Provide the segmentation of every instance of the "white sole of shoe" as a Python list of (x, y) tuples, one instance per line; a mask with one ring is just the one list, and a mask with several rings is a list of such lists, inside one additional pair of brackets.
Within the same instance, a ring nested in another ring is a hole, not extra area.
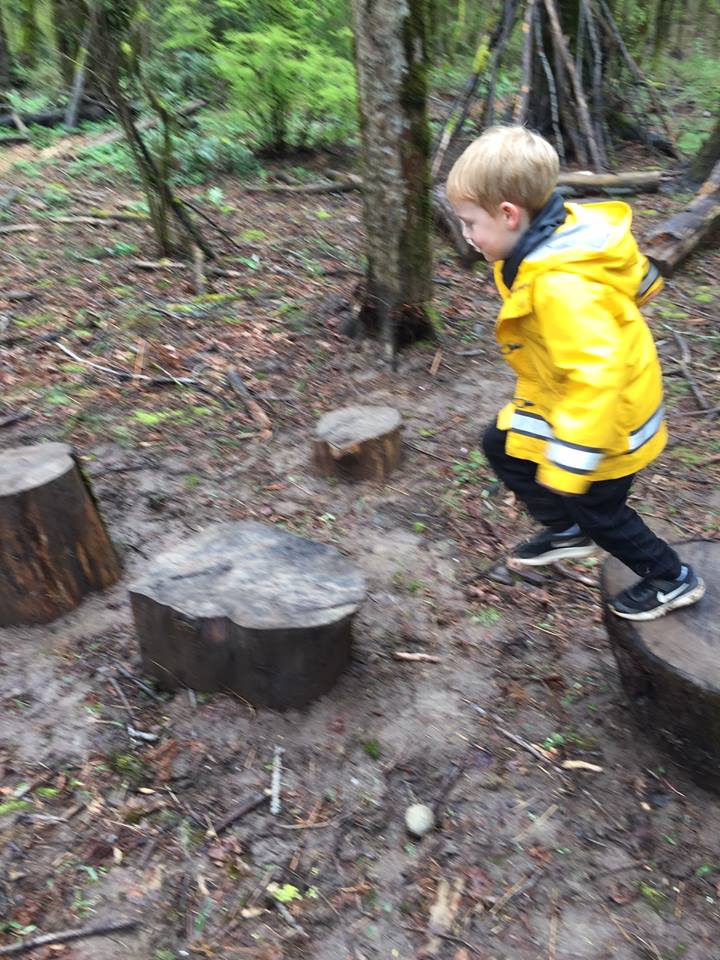
[(648, 621), (660, 618), (673, 610), (692, 605), (701, 599), (704, 595), (706, 591), (705, 582), (698, 578), (698, 584), (693, 590), (653, 610), (630, 614), (616, 610), (610, 603), (609, 609), (617, 616), (621, 618), (636, 621)]
[(596, 554), (599, 549), (594, 543), (589, 546), (558, 548), (554, 550), (537, 557), (531, 558), (526, 558), (508, 557), (506, 564), (511, 570), (514, 566), (523, 567), (543, 566), (551, 564), (560, 560), (581, 559), (587, 558)]

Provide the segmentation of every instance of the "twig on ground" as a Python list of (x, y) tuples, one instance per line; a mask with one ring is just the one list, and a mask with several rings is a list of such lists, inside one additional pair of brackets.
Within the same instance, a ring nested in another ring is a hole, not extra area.
[(441, 658), (437, 656), (424, 653), (417, 653), (402, 651), (392, 651), (391, 656), (395, 659), (400, 661), (437, 663), (441, 662)]
[(548, 960), (556, 960), (557, 941), (559, 920), (558, 909), (558, 891), (554, 888), (551, 895), (551, 912), (549, 928), (548, 949)]
[(544, 868), (539, 868), (527, 876), (522, 878), (510, 887), (496, 902), (490, 909), (489, 915), (496, 914), (505, 907), (517, 896), (528, 891), (537, 883), (544, 871)]
[(184, 377), (178, 378), (170, 376), (166, 377), (152, 377), (142, 374), (137, 374), (96, 363), (80, 356), (60, 343), (56, 343), (57, 348), (77, 362), (114, 376), (118, 377), (123, 380), (134, 380), (143, 382), (153, 385), (165, 385), (169, 383), (174, 383), (184, 386), (199, 386), (198, 381), (190, 377)]
[(520, 831), (513, 839), (514, 842), (518, 842), (537, 826), (543, 824), (551, 818), (558, 810), (558, 805), (553, 803), (538, 817)]
[(95, 936), (103, 936), (113, 933), (131, 930), (138, 926), (138, 922), (134, 920), (121, 920), (97, 924), (72, 930), (68, 930), (45, 934), (7, 946), (0, 947), (0, 956), (17, 956), (46, 945), (63, 943)]
[(199, 206), (184, 198), (183, 203), (208, 223), (225, 239), (230, 243), (232, 247), (238, 250), (243, 249), (234, 239), (230, 233), (219, 224)]
[(119, 665), (116, 665), (116, 670), (126, 678), (132, 682), (147, 694), (150, 698), (159, 703), (163, 703), (165, 701), (156, 692), (141, 680), (133, 675), (130, 671)]
[(408, 441), (403, 439), (402, 444), (417, 452), (425, 455), (431, 458), (448, 464), (452, 464), (452, 461), (448, 459), (417, 446)]
[(269, 801), (269, 794), (263, 792), (255, 794), (231, 810), (227, 816), (213, 825), (212, 828), (213, 832), (218, 835), (231, 826), (247, 814), (253, 811), (263, 804)]
[(464, 701), (471, 705), (483, 718), (488, 720), (499, 733), (518, 746), (525, 750), (538, 760), (544, 763), (550, 762), (547, 756), (539, 749), (527, 741), (503, 727), (499, 723), (490, 713), (480, 706), (469, 701)]
[(227, 379), (231, 386), (242, 399), (248, 411), (259, 428), (261, 432), (261, 436), (266, 437), (270, 435), (272, 431), (272, 422), (262, 409), (249, 390), (245, 385), (238, 371), (231, 367), (227, 372)]
[(273, 816), (277, 816), (280, 812), (281, 808), (281, 797), (282, 757), (284, 750), (281, 746), (275, 746), (271, 783), (271, 792), (270, 811)]
[(711, 408), (697, 384), (690, 370), (691, 356), (689, 348), (685, 339), (673, 329), (672, 331), (673, 336), (681, 352), (680, 358), (674, 358), (679, 363), (681, 371), (687, 382), (700, 409), (707, 413)]
[(115, 678), (111, 676), (107, 678), (117, 693), (121, 700), (123, 705), (128, 712), (129, 717), (134, 725), (135, 721), (134, 712), (124, 692)]

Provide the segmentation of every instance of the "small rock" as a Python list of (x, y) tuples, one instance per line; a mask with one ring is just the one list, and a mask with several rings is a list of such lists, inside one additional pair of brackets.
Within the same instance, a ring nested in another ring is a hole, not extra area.
[(416, 837), (422, 837), (434, 828), (435, 822), (435, 818), (433, 810), (425, 804), (414, 804), (407, 808), (405, 815), (405, 823), (408, 831)]

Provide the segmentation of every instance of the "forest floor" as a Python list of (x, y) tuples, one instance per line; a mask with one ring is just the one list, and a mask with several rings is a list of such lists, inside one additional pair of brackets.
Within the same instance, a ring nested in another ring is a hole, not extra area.
[[(18, 189), (0, 225), (34, 223), (36, 231), (5, 235), (0, 296), (0, 438), (3, 448), (49, 440), (70, 441), (78, 452), (125, 565), (123, 581), (52, 625), (0, 631), (0, 942), (8, 944), (49, 931), (128, 918), (139, 921), (135, 931), (34, 950), (37, 960), (171, 960), (178, 957), (341, 960), (424, 957), (491, 960), (718, 960), (720, 808), (632, 722), (601, 621), (596, 565), (556, 568), (528, 581), (496, 582), (487, 572), (532, 525), (485, 467), (478, 450), (480, 431), (510, 394), (512, 382), (492, 339), (497, 300), (486, 266), (466, 272), (438, 239), (434, 291), (441, 341), (403, 352), (398, 373), (388, 372), (376, 342), (352, 343), (337, 332), (363, 267), (360, 196), (252, 194), (231, 179), (218, 182), (222, 194), (188, 190), (234, 238), (221, 264), (239, 275), (210, 278), (210, 293), (196, 294), (189, 268), (145, 270), (136, 261), (156, 259), (146, 222), (60, 223), (58, 217), (93, 216), (93, 209), (137, 211), (140, 194), (129, 182), (99, 183), (72, 176), (65, 157), (39, 168), (27, 152), (23, 167), (1, 172), (2, 190)], [(157, 552), (211, 523), (247, 518), (268, 522), (339, 547), (366, 572), (370, 595), (356, 618), (353, 663), (331, 692), (307, 709), (279, 714), (227, 695), (165, 694), (143, 685), (126, 588)], [(647, 312), (663, 360), (671, 429), (670, 447), (639, 479), (632, 502), (674, 540), (720, 536), (718, 421), (704, 417), (678, 362), (677, 331), (690, 350), (690, 374), (709, 407), (720, 404), (720, 252), (708, 243)], [(389, 483), (348, 486), (312, 476), (309, 461), (313, 424), (327, 410), (357, 402), (393, 405), (405, 418), (405, 461)], [(268, 785), (276, 745), (284, 748), (281, 813), (260, 806), (217, 837), (208, 829), (236, 805)], [(438, 804), (439, 827), (419, 842), (405, 834), (404, 810), (414, 800)], [(632, 198), (638, 233), (686, 199), (658, 195)], [(226, 378), (236, 367), (272, 422), (272, 436), (263, 435)], [(444, 935), (433, 939), (428, 922), (449, 889), (456, 912)], [(168, 386), (123, 379), (109, 370), (167, 377)], [(394, 651), (431, 653), (438, 662), (398, 662)], [(543, 761), (506, 738), (502, 729), (538, 746)], [(563, 770), (564, 760), (583, 760), (600, 770)], [(130, 738), (127, 719), (157, 741)]]

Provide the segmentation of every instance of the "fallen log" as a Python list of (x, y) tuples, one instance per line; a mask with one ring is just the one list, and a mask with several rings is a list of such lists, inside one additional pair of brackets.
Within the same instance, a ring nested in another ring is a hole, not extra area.
[[(0, 113), (0, 127), (10, 127), (18, 130), (17, 117), (25, 125), (37, 125), (47, 127), (53, 127), (64, 123), (67, 108), (57, 109), (33, 113), (29, 112), (18, 114), (13, 111), (7, 111)], [(107, 108), (95, 101), (82, 104), (78, 110), (77, 116), (78, 120), (91, 120), (95, 121), (105, 119), (110, 115)]]
[(611, 188), (632, 189), (638, 192), (654, 192), (659, 188), (663, 174), (659, 171), (621, 171), (615, 174), (603, 173), (595, 173), (587, 171), (561, 173), (558, 178), (558, 186), (569, 186), (576, 190), (594, 190)]
[(643, 248), (645, 253), (650, 256), (664, 275), (670, 275), (689, 255), (720, 221), (720, 161), (713, 168), (710, 176), (700, 188), (697, 195), (686, 208), (660, 224), (644, 239)]

